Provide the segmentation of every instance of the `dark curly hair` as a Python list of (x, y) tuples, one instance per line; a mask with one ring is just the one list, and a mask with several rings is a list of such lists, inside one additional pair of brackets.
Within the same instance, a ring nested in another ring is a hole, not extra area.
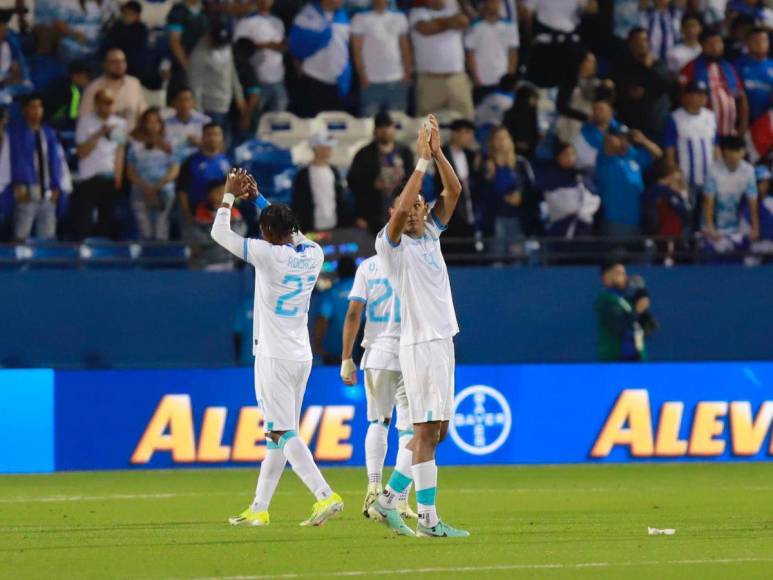
[(260, 231), (269, 233), (274, 237), (281, 239), (300, 231), (300, 226), (298, 218), (290, 207), (284, 204), (272, 204), (263, 210), (260, 215), (258, 223)]

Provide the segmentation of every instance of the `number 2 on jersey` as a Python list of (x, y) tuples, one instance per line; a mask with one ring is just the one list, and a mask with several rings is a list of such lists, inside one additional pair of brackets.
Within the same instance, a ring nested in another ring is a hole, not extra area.
[[(281, 283), (294, 286), (295, 288), (279, 297), (275, 309), (275, 315), (286, 317), (293, 317), (298, 316), (300, 309), (299, 305), (291, 308), (286, 306), (287, 302), (293, 299), (303, 291), (303, 280), (302, 276), (287, 274)], [(307, 281), (313, 285), (315, 281), (315, 276), (307, 276)], [(307, 297), (306, 306), (303, 311), (304, 313), (308, 312), (310, 295)]]

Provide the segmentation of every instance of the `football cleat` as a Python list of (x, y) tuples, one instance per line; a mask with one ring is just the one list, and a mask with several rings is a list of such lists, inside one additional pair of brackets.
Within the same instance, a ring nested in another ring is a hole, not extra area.
[(368, 511), (371, 506), (375, 502), (382, 491), (381, 486), (375, 483), (370, 483), (363, 503), (363, 514), (366, 518), (370, 518)]
[(438, 537), (461, 538), (469, 537), (470, 533), (468, 531), (454, 528), (439, 520), (438, 524), (433, 527), (424, 527), (421, 523), (417, 524), (416, 535), (420, 537)]
[(403, 519), (409, 519), (418, 520), (418, 513), (414, 512), (407, 500), (398, 501), (397, 506), (397, 510), (400, 515)]
[(343, 511), (344, 505), (342, 498), (337, 493), (333, 493), (330, 497), (316, 502), (313, 507), (311, 516), (299, 525), (303, 527), (314, 526), (320, 526), (324, 525), (326, 521)]
[(375, 521), (381, 522), (397, 534), (411, 537), (416, 535), (413, 530), (404, 523), (400, 515), (396, 509), (389, 509), (385, 508), (377, 501), (371, 505), (368, 511), (369, 517)]
[(249, 507), (237, 516), (229, 517), (228, 522), (234, 526), (242, 525), (253, 526), (266, 526), (270, 524), (270, 520), (268, 511), (254, 512)]

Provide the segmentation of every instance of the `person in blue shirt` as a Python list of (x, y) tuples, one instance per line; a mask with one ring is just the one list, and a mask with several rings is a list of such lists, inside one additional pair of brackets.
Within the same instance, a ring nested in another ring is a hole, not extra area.
[(655, 159), (659, 159), (663, 154), (659, 146), (645, 137), (641, 131), (631, 130), (622, 125), (606, 133), (603, 147), (598, 156), (595, 177), (598, 190), (602, 200), (602, 213), (604, 220), (604, 233), (610, 237), (634, 237), (640, 234), (641, 222), (640, 207), (642, 195), (644, 191), (644, 174)]
[(756, 27), (749, 31), (746, 37), (747, 54), (743, 55), (734, 65), (743, 83), (749, 105), (749, 115), (750, 123), (765, 114), (770, 108), (773, 95), (773, 59), (769, 58), (769, 39), (767, 29), (760, 27)]
[(230, 162), (223, 152), (224, 146), (224, 135), (221, 127), (217, 123), (211, 122), (203, 126), (200, 150), (190, 156), (182, 165), (176, 185), (176, 191), (183, 222), (182, 226), (184, 231), (190, 229), (194, 219), (194, 211), (197, 205), (207, 199), (207, 188), (209, 183), (214, 180), (224, 180), (230, 168)]
[(344, 256), (338, 260), (338, 280), (324, 295), (314, 326), (313, 333), (315, 345), (315, 354), (320, 355), (326, 364), (340, 364), (342, 346), (341, 337), (343, 333), (344, 322), (349, 305), (349, 295), (353, 285), (357, 267), (354, 258), (350, 256)]

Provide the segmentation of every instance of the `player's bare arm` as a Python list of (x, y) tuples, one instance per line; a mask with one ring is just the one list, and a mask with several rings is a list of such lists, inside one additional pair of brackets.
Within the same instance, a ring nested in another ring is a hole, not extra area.
[(445, 156), (442, 150), (442, 144), (437, 120), (432, 116), (430, 116), (431, 126), (430, 145), (431, 153), (440, 176), (443, 189), (432, 211), (433, 211), (437, 219), (444, 225), (448, 224), (455, 210), (462, 191), (462, 186), (451, 164)]
[(426, 126), (422, 123), (417, 140), (417, 154), (419, 158), (416, 168), (410, 177), (401, 193), (399, 201), (391, 213), (386, 232), (390, 241), (394, 243), (398, 243), (406, 225), (411, 210), (418, 200), (427, 164), (431, 158), (430, 139), (430, 133)]
[(346, 385), (355, 385), (357, 382), (356, 367), (352, 359), (352, 354), (355, 341), (361, 325), (362, 316), (364, 307), (364, 303), (354, 300), (350, 300), (343, 327), (342, 340), (342, 355), (341, 378)]

